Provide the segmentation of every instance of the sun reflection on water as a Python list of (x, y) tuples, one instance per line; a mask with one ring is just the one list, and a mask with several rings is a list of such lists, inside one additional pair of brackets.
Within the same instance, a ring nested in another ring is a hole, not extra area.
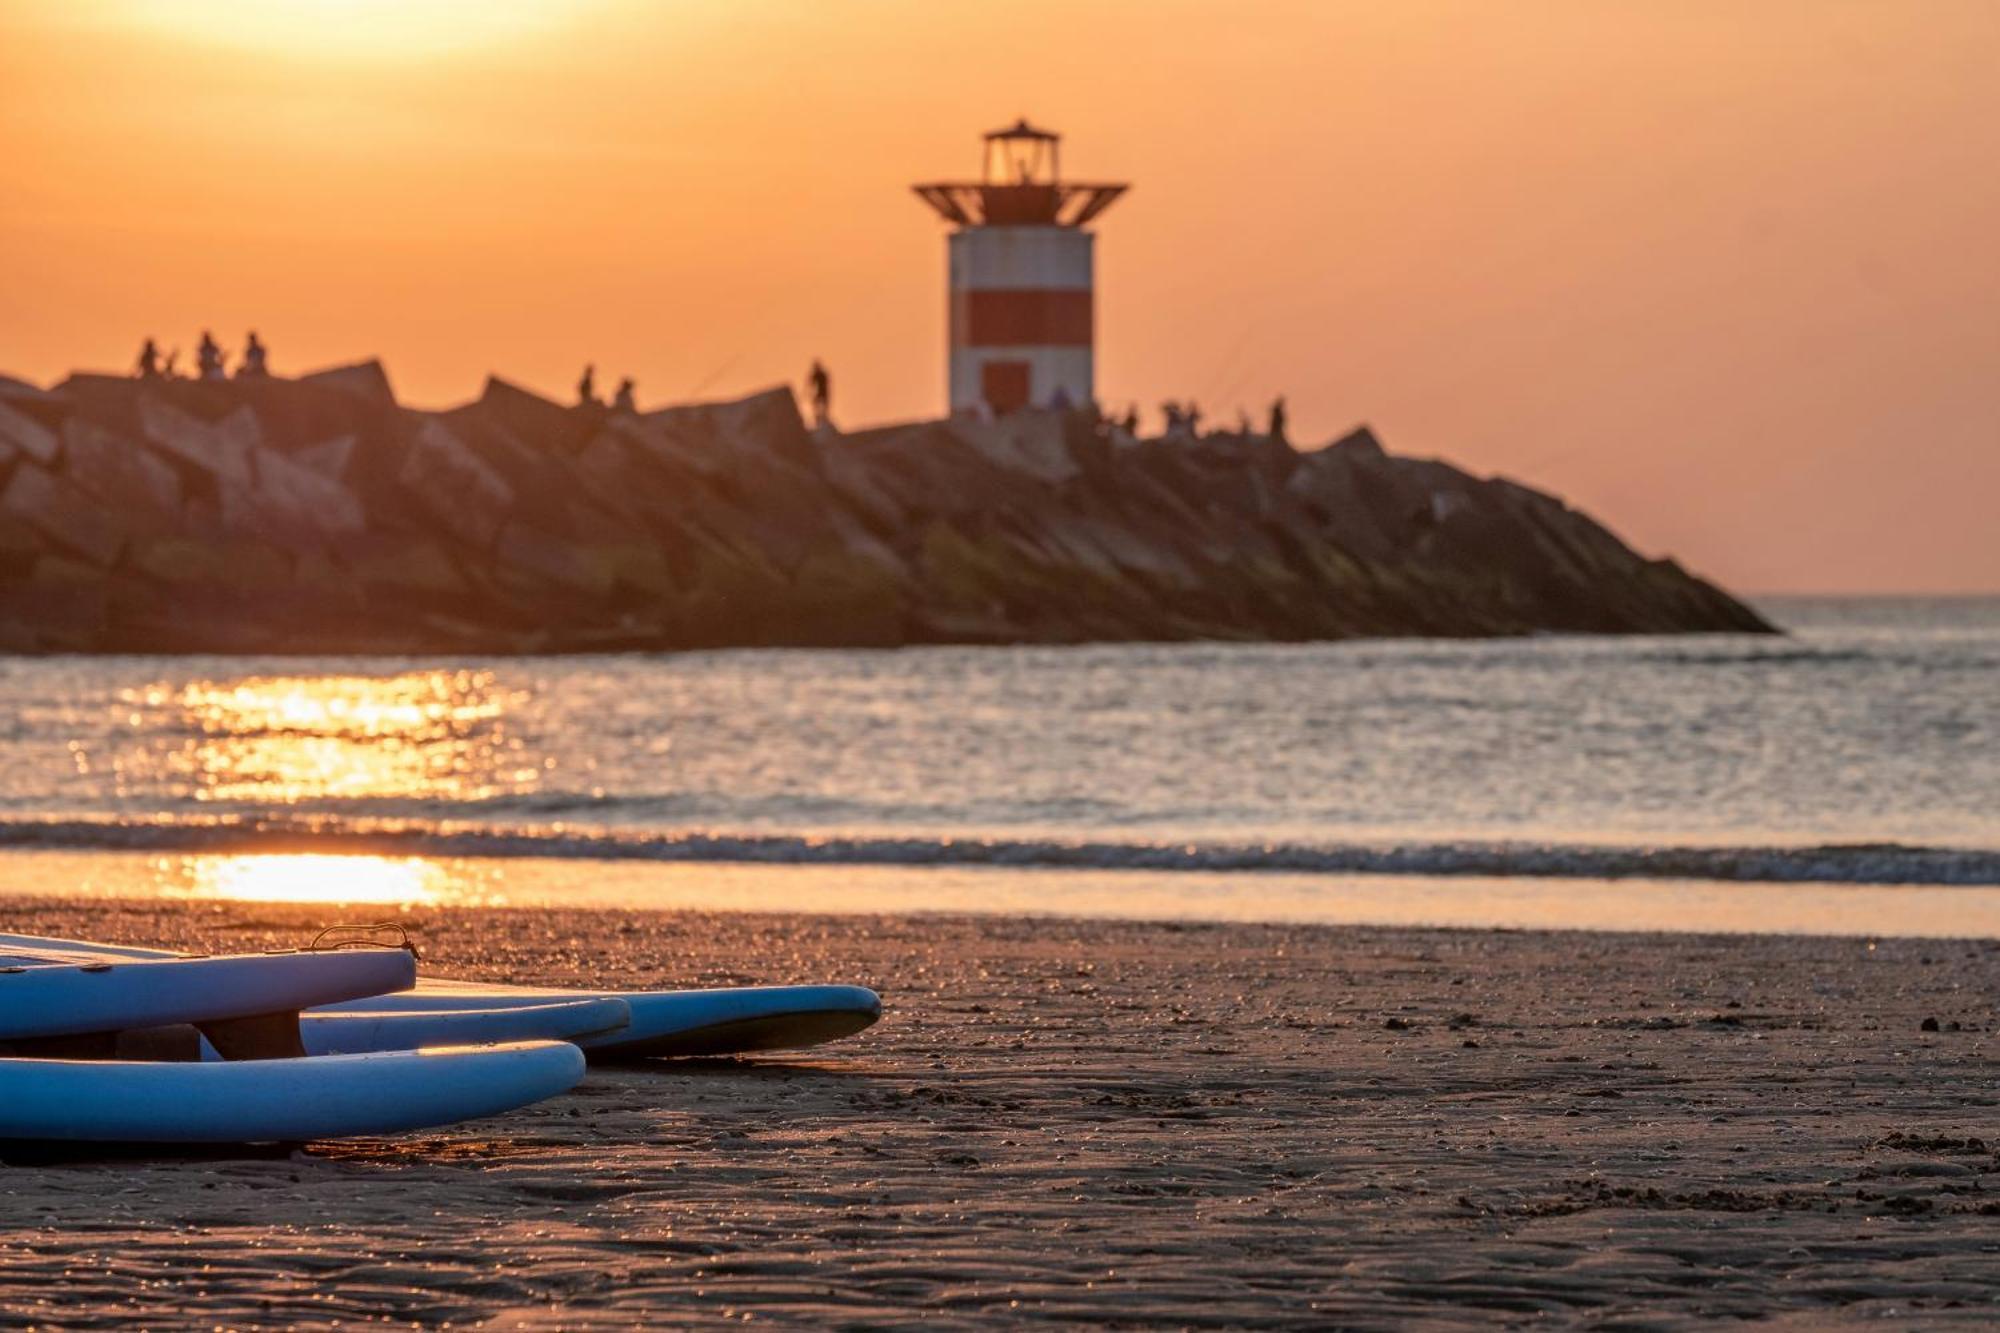
[(338, 905), (379, 905), (403, 908), (442, 905), (499, 905), (503, 900), (476, 881), (425, 858), (302, 853), (195, 856), (181, 858), (163, 895), (170, 898), (278, 903), (324, 903)]
[(541, 772), (507, 724), (526, 696), (499, 686), (492, 672), (427, 670), (382, 677), (351, 675), (272, 676), (152, 686), (125, 696), (133, 727), (155, 722), (181, 738), (172, 748), (149, 757), (185, 782), (196, 801), (289, 805), (328, 799), (404, 798), (474, 800), (533, 788)]

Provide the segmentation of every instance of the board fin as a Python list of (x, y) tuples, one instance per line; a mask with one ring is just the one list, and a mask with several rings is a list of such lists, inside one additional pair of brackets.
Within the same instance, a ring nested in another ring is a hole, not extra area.
[(291, 1010), (259, 1015), (208, 1021), (195, 1025), (224, 1060), (251, 1060), (304, 1057), (307, 1053), (300, 1030), (299, 1011)]
[(115, 1058), (119, 1060), (175, 1063), (199, 1061), (202, 1057), (200, 1032), (193, 1025), (178, 1024), (156, 1027), (124, 1030), (116, 1034)]

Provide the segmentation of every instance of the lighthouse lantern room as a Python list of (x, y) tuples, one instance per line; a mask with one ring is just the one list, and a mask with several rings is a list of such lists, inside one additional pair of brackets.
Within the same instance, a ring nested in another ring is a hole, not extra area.
[(914, 191), (955, 228), (948, 241), (950, 411), (1001, 415), (1027, 407), (1083, 406), (1094, 401), (1094, 235), (1085, 227), (1126, 191), (1127, 185), (1064, 181), (1060, 173), (1060, 136), (1022, 121), (986, 135), (982, 181), (918, 184)]

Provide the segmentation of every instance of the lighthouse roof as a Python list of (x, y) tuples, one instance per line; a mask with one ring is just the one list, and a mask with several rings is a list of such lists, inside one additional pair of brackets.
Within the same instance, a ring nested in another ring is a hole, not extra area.
[(984, 137), (988, 141), (1005, 138), (1026, 139), (1054, 142), (1060, 139), (1060, 134), (1033, 126), (1025, 117), (1020, 117), (1013, 126), (988, 132)]
[(912, 189), (942, 217), (961, 227), (1019, 225), (1082, 227), (1099, 215), (1127, 190), (1125, 184), (1069, 181), (1061, 178), (1058, 134), (1032, 125), (1022, 116), (1014, 125), (983, 135), (986, 151), (982, 181), (941, 181), (916, 184)]

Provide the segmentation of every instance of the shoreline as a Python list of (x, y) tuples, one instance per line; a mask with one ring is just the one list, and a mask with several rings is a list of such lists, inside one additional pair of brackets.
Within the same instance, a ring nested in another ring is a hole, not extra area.
[(509, 824), (450, 818), (370, 817), (254, 810), (190, 816), (183, 812), (136, 820), (108, 812), (0, 817), (0, 851), (130, 851), (525, 859), (794, 867), (1133, 871), (1150, 874), (1230, 873), (1634, 881), (1696, 880), (1732, 883), (2000, 887), (2000, 849), (1970, 840), (1837, 839), (1803, 833), (1754, 843), (1725, 837), (1622, 832), (1616, 839), (1596, 840), (1573, 835), (1463, 836), (1365, 832), (1328, 838), (1263, 837), (1204, 830), (1179, 838), (1149, 828), (1125, 839), (1049, 829), (947, 831), (931, 828), (633, 827), (556, 821)]
[[(434, 974), (607, 986), (849, 980), (884, 993), (883, 1023), (853, 1039), (789, 1056), (596, 1070), (571, 1097), (446, 1131), (218, 1160), (87, 1158), (0, 1170), (13, 1202), (0, 1242), (0, 1317), (263, 1324), (377, 1317), (572, 1329), (742, 1315), (842, 1327), (937, 1320), (1468, 1327), (1540, 1317), (1692, 1323), (1731, 1318), (1989, 1321), (2000, 1308), (2000, 1158), (1995, 1005), (2000, 943), (1018, 919), (415, 908), (406, 913)], [(18, 900), (12, 929), (210, 949), (296, 944), (331, 914), (316, 904)]]
[(33, 912), (35, 899), (182, 904), (310, 903), (320, 913), (492, 909), (575, 911), (769, 913), (844, 919), (882, 915), (980, 919), (1430, 929), (2000, 940), (2000, 887), (1462, 876), (1362, 875), (903, 865), (613, 861), (527, 857), (393, 856), (304, 851), (175, 853), (164, 851), (0, 848), (0, 911)]

